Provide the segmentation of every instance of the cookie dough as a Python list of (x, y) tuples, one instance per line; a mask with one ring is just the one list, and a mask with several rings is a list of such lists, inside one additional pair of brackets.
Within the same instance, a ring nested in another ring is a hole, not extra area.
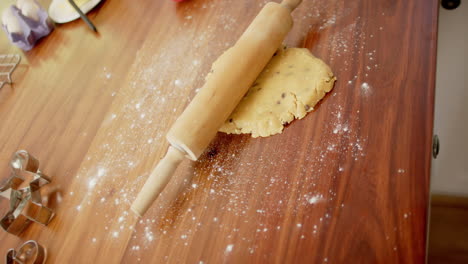
[(218, 131), (230, 134), (237, 134), (250, 133), (254, 137), (264, 137), (281, 133), (284, 126), (294, 120), (303, 118), (309, 112), (313, 110), (315, 105), (332, 89), (336, 79), (328, 65), (321, 60), (313, 56), (306, 48), (287, 48), (283, 47), (278, 50), (228, 119)]

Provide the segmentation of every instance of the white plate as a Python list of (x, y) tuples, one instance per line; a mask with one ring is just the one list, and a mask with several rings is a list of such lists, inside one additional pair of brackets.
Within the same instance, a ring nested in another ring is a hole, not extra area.
[[(67, 0), (53, 0), (49, 8), (49, 17), (57, 23), (66, 23), (74, 20), (80, 17), (76, 11)], [(76, 5), (80, 8), (83, 13), (86, 14), (101, 2), (103, 0), (75, 0)]]

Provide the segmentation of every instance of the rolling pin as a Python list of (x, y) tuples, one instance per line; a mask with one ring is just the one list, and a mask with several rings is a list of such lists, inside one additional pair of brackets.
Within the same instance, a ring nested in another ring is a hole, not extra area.
[(271, 2), (265, 5), (234, 46), (221, 55), (213, 65), (212, 72), (208, 75), (204, 85), (172, 126), (167, 134), (166, 138), (170, 144), (166, 155), (158, 164), (152, 172), (131, 206), (131, 210), (139, 216), (143, 215), (166, 186), (174, 172), (185, 157), (195, 161), (201, 155), (215, 136), (218, 130), (227, 119), (282, 43), (286, 35), (292, 27), (293, 23), (291, 13), (303, 0), (283, 0), (281, 4)]

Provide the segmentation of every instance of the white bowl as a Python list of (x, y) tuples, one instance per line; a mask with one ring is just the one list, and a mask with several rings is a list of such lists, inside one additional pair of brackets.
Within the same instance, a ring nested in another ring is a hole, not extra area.
[[(53, 0), (49, 8), (49, 17), (57, 23), (66, 23), (74, 20), (80, 17), (78, 13), (67, 0)], [(75, 0), (76, 4), (84, 14), (88, 13), (91, 10), (101, 2), (101, 0)]]

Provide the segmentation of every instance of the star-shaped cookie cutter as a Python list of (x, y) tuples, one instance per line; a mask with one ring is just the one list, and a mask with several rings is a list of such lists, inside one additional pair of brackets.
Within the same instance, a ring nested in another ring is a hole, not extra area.
[(10, 206), (9, 210), (4, 217), (0, 220), (0, 224), (3, 229), (11, 234), (18, 235), (33, 221), (46, 226), (54, 216), (53, 211), (42, 204), (40, 189), (43, 186), (50, 183), (50, 179), (39, 171), (39, 161), (26, 151), (20, 150), (14, 154), (10, 162), (12, 171), (11, 175), (5, 183), (0, 188), (0, 195), (10, 200)]
[(24, 264), (28, 263), (35, 264), (41, 264), (45, 263), (46, 257), (46, 250), (34, 240), (30, 240), (26, 242), (16, 251), (14, 249), (10, 249), (7, 253), (6, 258), (6, 264)]

